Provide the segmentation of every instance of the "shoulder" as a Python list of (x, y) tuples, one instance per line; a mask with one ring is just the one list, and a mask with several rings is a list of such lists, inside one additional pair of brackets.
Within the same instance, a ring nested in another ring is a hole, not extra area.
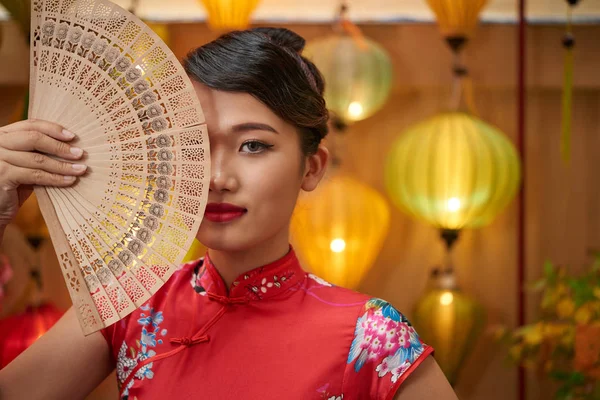
[(356, 393), (369, 396), (376, 399), (390, 399), (403, 382), (434, 349), (423, 343), (414, 328), (405, 316), (384, 299), (372, 298), (365, 302), (358, 314), (355, 325), (354, 335), (348, 354), (346, 370), (344, 378), (345, 388), (349, 393)]
[(305, 289), (307, 293), (317, 295), (312, 297), (314, 297), (327, 300), (326, 304), (335, 305), (341, 304), (354, 306), (355, 311), (358, 311), (370, 298), (370, 296), (364, 294), (353, 290), (334, 285), (323, 279), (311, 273), (306, 273)]

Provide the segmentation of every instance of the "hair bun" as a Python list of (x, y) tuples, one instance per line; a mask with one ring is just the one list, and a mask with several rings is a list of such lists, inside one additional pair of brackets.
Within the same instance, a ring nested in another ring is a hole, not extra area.
[(290, 30), (285, 28), (260, 27), (252, 29), (252, 31), (258, 32), (262, 33), (266, 35), (276, 44), (280, 46), (288, 48), (299, 54), (301, 54), (305, 46), (306, 42), (304, 38)]

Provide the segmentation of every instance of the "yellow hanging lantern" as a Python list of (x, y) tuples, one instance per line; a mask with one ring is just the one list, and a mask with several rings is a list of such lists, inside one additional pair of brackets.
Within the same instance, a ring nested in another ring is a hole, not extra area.
[(434, 348), (436, 352), (436, 360), (452, 385), (456, 383), (458, 371), (474, 346), (473, 344), (483, 328), (485, 317), (483, 307), (457, 287), (453, 273), (450, 269), (444, 271), (434, 270), (430, 289), (418, 300), (411, 321), (423, 340)]
[(429, 6), (435, 13), (441, 33), (447, 38), (458, 37), (465, 38), (469, 38), (474, 31), (478, 22), (479, 15), (481, 11), (486, 4), (488, 0), (426, 0)]
[(309, 43), (304, 51), (304, 55), (313, 61), (324, 77), (326, 83), (324, 96), (328, 107), (342, 122), (349, 123), (365, 119), (377, 112), (386, 102), (392, 86), (392, 64), (387, 52), (377, 43), (363, 36), (355, 34), (335, 34)]
[(196, 239), (194, 239), (191, 246), (183, 260), (183, 263), (185, 263), (196, 260), (203, 256), (206, 252), (206, 247), (202, 244)]
[(352, 178), (342, 175), (336, 175), (320, 184), (318, 189), (301, 197), (293, 215), (291, 228), (293, 245), (300, 257), (315, 274), (336, 285), (351, 288), (356, 288), (371, 266), (380, 250), (389, 227), (390, 213), (389, 207), (383, 196), (370, 187)]
[(474, 228), (488, 224), (512, 199), (516, 193), (520, 182), (520, 163), (514, 146), (499, 130), (464, 112), (452, 112), (441, 114), (410, 128), (394, 144), (387, 160), (385, 178), (388, 191), (394, 202), (404, 210), (442, 229), (455, 231), (465, 227)]
[(208, 16), (208, 22), (210, 27), (214, 30), (235, 30), (247, 28), (249, 24), (251, 15), (257, 7), (259, 0), (200, 0), (206, 9)]

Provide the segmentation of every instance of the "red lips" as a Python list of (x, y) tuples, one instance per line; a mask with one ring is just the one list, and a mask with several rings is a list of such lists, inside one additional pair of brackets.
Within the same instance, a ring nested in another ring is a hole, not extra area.
[(229, 222), (241, 217), (248, 211), (244, 208), (236, 206), (232, 204), (224, 203), (209, 203), (206, 208), (204, 216), (207, 220), (214, 222)]

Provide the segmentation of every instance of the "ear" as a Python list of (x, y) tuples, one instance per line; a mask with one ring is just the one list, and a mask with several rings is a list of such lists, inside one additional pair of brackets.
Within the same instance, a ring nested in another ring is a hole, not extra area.
[(329, 159), (329, 150), (323, 145), (319, 145), (316, 153), (306, 158), (305, 165), (304, 174), (301, 186), (302, 190), (309, 192), (315, 190), (326, 171)]

